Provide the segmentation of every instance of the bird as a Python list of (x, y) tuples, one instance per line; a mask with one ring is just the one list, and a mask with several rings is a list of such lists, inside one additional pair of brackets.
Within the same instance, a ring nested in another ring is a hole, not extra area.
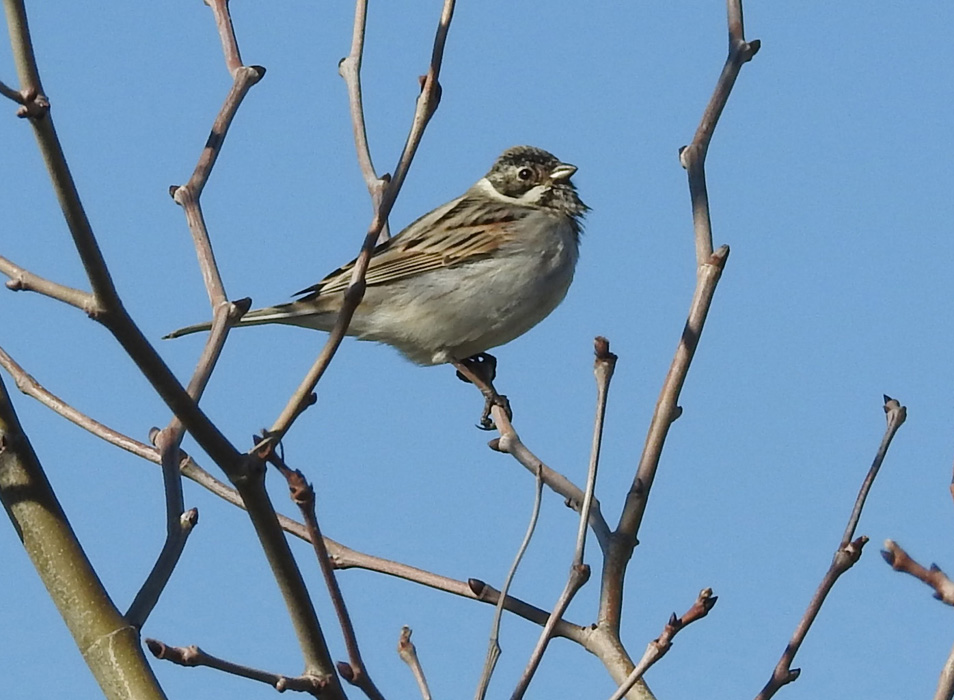
[[(347, 335), (390, 345), (418, 365), (459, 364), (520, 337), (550, 314), (564, 299), (572, 281), (578, 258), (583, 216), (589, 209), (580, 199), (570, 179), (578, 169), (535, 146), (515, 146), (501, 153), (489, 171), (462, 195), (424, 215), (373, 249), (365, 279), (366, 292), (351, 321)], [(296, 293), (297, 301), (246, 312), (236, 325), (243, 326), (277, 323), (330, 331), (334, 325), (356, 261), (351, 260), (314, 285)], [(171, 338), (211, 329), (211, 322), (184, 327), (165, 336)]]

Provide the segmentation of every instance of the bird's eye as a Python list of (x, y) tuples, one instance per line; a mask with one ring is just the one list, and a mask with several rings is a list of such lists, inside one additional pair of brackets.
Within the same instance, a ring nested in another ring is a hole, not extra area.
[(533, 173), (531, 169), (526, 167), (520, 169), (517, 174), (519, 179), (525, 181), (531, 178)]

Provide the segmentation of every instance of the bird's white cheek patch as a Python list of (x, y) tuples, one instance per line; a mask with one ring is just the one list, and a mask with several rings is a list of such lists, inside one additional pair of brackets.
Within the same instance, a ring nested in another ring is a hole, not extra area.
[(483, 178), (473, 187), (489, 198), (509, 204), (530, 205), (534, 205), (542, 198), (545, 188), (542, 184), (534, 187), (519, 197), (510, 197), (503, 194), (496, 190), (487, 178)]
[(531, 206), (539, 203), (548, 188), (542, 184), (535, 186), (519, 197), (514, 200), (523, 205)]

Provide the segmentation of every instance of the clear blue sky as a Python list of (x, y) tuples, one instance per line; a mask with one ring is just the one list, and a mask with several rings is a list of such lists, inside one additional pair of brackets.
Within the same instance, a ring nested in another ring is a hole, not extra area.
[[(889, 570), (876, 551), (891, 536), (921, 560), (954, 570), (950, 481), (954, 447), (951, 115), (954, 9), (947, 3), (780, 3), (746, 2), (747, 36), (763, 40), (762, 51), (744, 69), (715, 136), (707, 163), (715, 242), (733, 248), (661, 465), (627, 583), (624, 640), (637, 658), (673, 610), (682, 612), (706, 585), (721, 598), (710, 617), (687, 630), (647, 679), (665, 700), (753, 697), (767, 678), (828, 564), (883, 431), (882, 392), (897, 397), (910, 409), (858, 527), (872, 539), (860, 563), (839, 582), (796, 661), (803, 676), (778, 697), (928, 697), (951, 646), (950, 613), (920, 583)], [(725, 57), (726, 33), (723, 3), (459, 3), (442, 71), (443, 97), (391, 219), (395, 229), (467, 189), (508, 145), (535, 144), (580, 167), (574, 180), (591, 208), (577, 278), (565, 303), (538, 328), (499, 351), (499, 387), (512, 398), (516, 428), (532, 450), (582, 484), (593, 416), (592, 337), (606, 334), (620, 358), (611, 395), (598, 497), (613, 520), (633, 472), (658, 391), (685, 319), (695, 274), (688, 192), (676, 151), (690, 140)], [(128, 308), (151, 339), (210, 314), (183, 216), (166, 189), (187, 179), (230, 84), (208, 8), (190, 3), (29, 4), (35, 44), (56, 123), (86, 207)], [(319, 400), (285, 442), (286, 456), (316, 483), (324, 532), (350, 546), (460, 578), (501, 582), (529, 515), (533, 480), (473, 427), (481, 399), (448, 368), (417, 368), (389, 348), (348, 341), (319, 388)], [(202, 201), (229, 294), (266, 305), (283, 301), (355, 254), (372, 211), (354, 157), (345, 91), (335, 65), (349, 50), (353, 9), (346, 3), (232, 4), (244, 61), (269, 69), (239, 112)], [(239, 662), (295, 675), (302, 665), (284, 610), (245, 515), (188, 483), (186, 501), (200, 509), (200, 525), (144, 634), (175, 644), (194, 644)], [(16, 406), (69, 516), (114, 599), (124, 609), (151, 567), (164, 535), (159, 470), (105, 445), (22, 396)], [(38, 296), (3, 292), (0, 296), (0, 343), (46, 386), (96, 419), (140, 439), (169, 414), (105, 331), (79, 313)], [(410, 625), (436, 698), (469, 697), (482, 664), (492, 609), (365, 572), (340, 573), (371, 672), (390, 697), (415, 697), (417, 690), (394, 650), (400, 625)], [(8, 524), (0, 527), (4, 697), (96, 698), (99, 692)], [(238, 446), (274, 418), (323, 343), (324, 334), (270, 326), (234, 332), (202, 405)], [(9, 102), (0, 118), (0, 254), (58, 282), (86, 286), (30, 132)], [(364, 76), (370, 140), (379, 171), (392, 169), (404, 140), (439, 12), (438, 3), (373, 3)], [(546, 608), (556, 600), (569, 566), (577, 520), (551, 493), (514, 593)], [(596, 658), (566, 642), (555, 642), (528, 697), (607, 698), (613, 686)], [(274, 690), (212, 672), (154, 664), (169, 697), (273, 698)], [(539, 630), (508, 616), (492, 697), (508, 695)], [(345, 658), (313, 561), (296, 543), (337, 658)], [(159, 345), (170, 366), (187, 378), (202, 345), (196, 337)], [(595, 577), (567, 614), (576, 623), (593, 621)], [(0, 80), (16, 84), (8, 46), (0, 44)], [(291, 514), (280, 479), (269, 478), (275, 502)]]

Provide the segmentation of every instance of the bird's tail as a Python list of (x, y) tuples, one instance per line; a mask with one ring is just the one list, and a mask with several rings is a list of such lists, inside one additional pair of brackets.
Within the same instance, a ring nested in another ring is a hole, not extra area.
[[(248, 326), (275, 323), (298, 325), (322, 329), (325, 325), (315, 321), (327, 314), (316, 313), (314, 305), (306, 305), (299, 301), (250, 311), (239, 320), (236, 326)], [(211, 329), (211, 321), (180, 328), (164, 336), (163, 339), (171, 339)], [(332, 317), (333, 322), (334, 313), (327, 315)]]

